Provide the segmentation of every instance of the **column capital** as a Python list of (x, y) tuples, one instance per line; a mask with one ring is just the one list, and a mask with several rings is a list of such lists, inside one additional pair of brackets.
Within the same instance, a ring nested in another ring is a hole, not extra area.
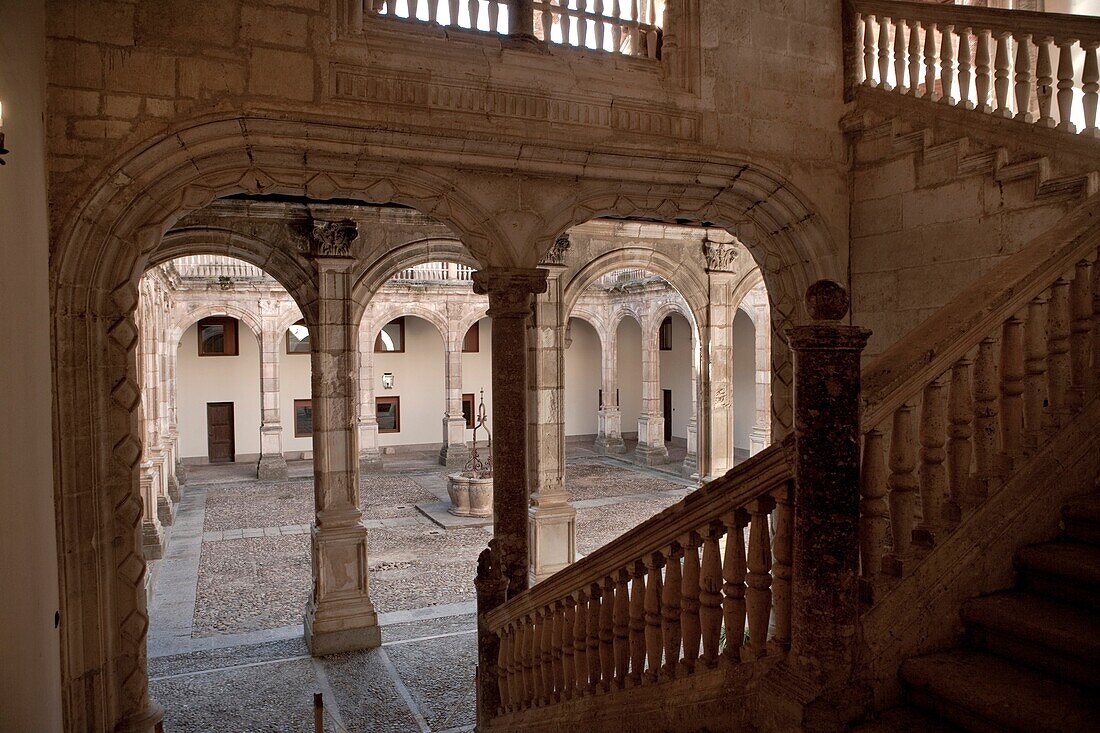
[(473, 289), (476, 294), (489, 296), (489, 308), (487, 312), (490, 317), (517, 317), (530, 315), (531, 296), (547, 292), (547, 270), (538, 268), (486, 268), (473, 273)]
[(312, 258), (324, 258), (345, 259), (353, 257), (352, 244), (358, 239), (358, 223), (349, 219), (334, 221), (321, 221), (311, 219), (302, 229), (298, 242), (299, 250), (306, 256)]

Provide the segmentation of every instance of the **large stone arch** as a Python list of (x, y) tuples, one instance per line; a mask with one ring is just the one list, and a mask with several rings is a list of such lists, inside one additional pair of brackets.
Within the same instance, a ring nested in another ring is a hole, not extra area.
[[(161, 713), (149, 699), (145, 640), (149, 624), (144, 588), (146, 565), (141, 552), (141, 497), (138, 489), (140, 392), (136, 359), (138, 332), (134, 321), (140, 276), (150, 265), (172, 256), (172, 248), (160, 249), (164, 235), (182, 217), (223, 196), (240, 193), (292, 195), (314, 199), (351, 198), (370, 203), (407, 205), (448, 224), (483, 261), (496, 242), (508, 242), (492, 218), (462, 193), (459, 170), (440, 172), (406, 162), (366, 159), (364, 138), (371, 133), (327, 124), (254, 118), (208, 119), (167, 133), (118, 159), (53, 225), (55, 245), (51, 258), (53, 333), (57, 345), (53, 383), (55, 395), (55, 445), (59, 466), (55, 477), (60, 568), (62, 679), (66, 724), (73, 729), (150, 729)], [(315, 310), (315, 297), (297, 301), (308, 323)], [(264, 260), (220, 249), (276, 274)], [(219, 253), (216, 243), (186, 252)], [(306, 259), (295, 255), (298, 269), (312, 272)], [(505, 245), (501, 258), (515, 250)]]
[(224, 303), (214, 303), (199, 306), (182, 313), (173, 321), (168, 336), (170, 344), (177, 347), (180, 339), (190, 326), (207, 317), (222, 315), (231, 316), (244, 323), (254, 335), (258, 344), (262, 341), (262, 327), (259, 314), (234, 304)]
[[(361, 350), (373, 349), (373, 337), (389, 322), (399, 317), (408, 316), (418, 317), (430, 323), (438, 330), (444, 349), (447, 349), (450, 342), (450, 326), (440, 313), (417, 303), (404, 303), (393, 305), (373, 315), (372, 320), (368, 323), (361, 323)], [(365, 334), (366, 339), (362, 338)]]
[(682, 304), (672, 299), (659, 305), (648, 317), (648, 321), (643, 332), (643, 338), (649, 340), (656, 341), (660, 325), (665, 317), (672, 314), (678, 314), (685, 318), (692, 330), (692, 338), (693, 344), (698, 342), (699, 338), (697, 321), (690, 311), (684, 308)]

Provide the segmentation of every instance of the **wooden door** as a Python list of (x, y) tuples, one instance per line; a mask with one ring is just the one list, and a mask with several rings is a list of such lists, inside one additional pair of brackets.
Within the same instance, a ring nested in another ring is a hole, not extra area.
[(663, 396), (664, 441), (669, 443), (672, 439), (672, 415), (673, 411), (672, 402), (672, 391), (667, 389), (663, 389)]
[(219, 402), (207, 404), (208, 438), (208, 459), (210, 463), (234, 462), (235, 458), (233, 407), (233, 402)]

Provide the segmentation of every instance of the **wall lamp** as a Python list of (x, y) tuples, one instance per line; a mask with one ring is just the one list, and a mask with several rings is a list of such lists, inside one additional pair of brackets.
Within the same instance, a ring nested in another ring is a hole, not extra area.
[(0, 165), (5, 165), (6, 163), (2, 157), (10, 152), (6, 148), (4, 143), (3, 120), (3, 110), (2, 103), (0, 103)]

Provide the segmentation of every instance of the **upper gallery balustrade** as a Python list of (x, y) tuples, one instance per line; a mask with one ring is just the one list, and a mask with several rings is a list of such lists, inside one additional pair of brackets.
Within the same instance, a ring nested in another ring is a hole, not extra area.
[(375, 16), (512, 36), (525, 36), (555, 44), (651, 59), (659, 59), (665, 0), (348, 0), (348, 26), (354, 30), (364, 28), (365, 19)]
[(854, 0), (855, 37), (863, 49), (858, 81), (864, 86), (1093, 138), (1100, 138), (1097, 120), (1099, 77), (1097, 51), (1100, 41), (1100, 17), (929, 4), (888, 0)]
[(439, 261), (420, 264), (400, 271), (392, 278), (392, 282), (410, 283), (471, 284), (474, 268), (456, 263)]

